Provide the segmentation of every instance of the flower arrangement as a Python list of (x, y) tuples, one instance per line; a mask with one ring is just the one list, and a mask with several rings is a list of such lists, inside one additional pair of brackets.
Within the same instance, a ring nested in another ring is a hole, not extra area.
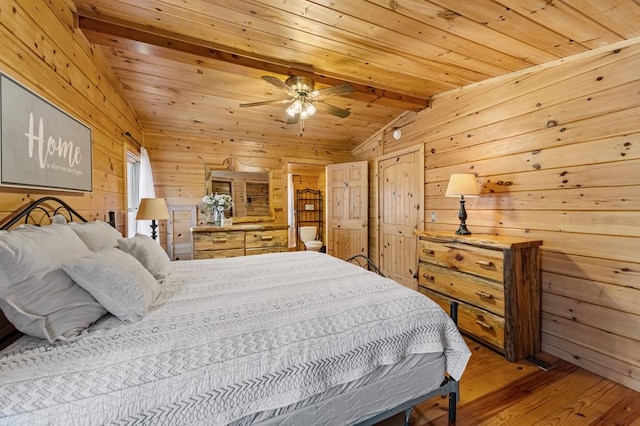
[(215, 210), (221, 211), (228, 210), (233, 206), (232, 197), (228, 194), (222, 194), (216, 193), (205, 195), (202, 200), (204, 208), (212, 211)]

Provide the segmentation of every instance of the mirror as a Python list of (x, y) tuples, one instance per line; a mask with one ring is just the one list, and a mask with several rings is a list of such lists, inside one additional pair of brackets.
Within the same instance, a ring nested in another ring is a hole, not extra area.
[(233, 223), (240, 223), (270, 221), (275, 219), (272, 196), (272, 174), (271, 170), (254, 166), (245, 166), (232, 159), (228, 159), (221, 165), (207, 165), (205, 169), (205, 194), (224, 193), (231, 195), (234, 204), (228, 215), (233, 217)]

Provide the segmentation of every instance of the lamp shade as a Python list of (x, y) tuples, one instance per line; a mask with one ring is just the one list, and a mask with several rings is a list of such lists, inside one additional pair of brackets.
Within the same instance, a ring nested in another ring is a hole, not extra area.
[(475, 174), (471, 173), (462, 173), (460, 174), (451, 174), (445, 195), (447, 197), (457, 197), (461, 196), (470, 197), (479, 197), (479, 192)]
[(139, 205), (136, 217), (136, 220), (164, 220), (169, 219), (169, 215), (165, 200), (162, 198), (142, 198)]

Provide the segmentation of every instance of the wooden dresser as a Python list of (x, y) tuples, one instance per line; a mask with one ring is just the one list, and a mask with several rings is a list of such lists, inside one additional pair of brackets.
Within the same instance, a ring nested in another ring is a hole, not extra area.
[(194, 247), (194, 259), (200, 259), (233, 257), (257, 254), (287, 251), (288, 247), (288, 225), (262, 224), (240, 224), (227, 226), (198, 225), (191, 228)]
[(458, 325), (461, 331), (482, 342), (504, 354), (507, 360), (515, 361), (540, 351), (540, 314), (541, 292), (538, 248), (543, 241), (511, 237), (476, 234), (464, 236), (447, 233), (425, 231), (417, 232), (419, 259), (419, 291), (434, 300), (449, 313), (449, 301), (458, 301)]

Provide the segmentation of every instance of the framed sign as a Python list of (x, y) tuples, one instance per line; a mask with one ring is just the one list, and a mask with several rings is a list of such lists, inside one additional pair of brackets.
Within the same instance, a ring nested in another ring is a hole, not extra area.
[(4, 74), (0, 74), (0, 185), (58, 190), (83, 191), (92, 192), (92, 134), (90, 128), (43, 98), (37, 95)]

